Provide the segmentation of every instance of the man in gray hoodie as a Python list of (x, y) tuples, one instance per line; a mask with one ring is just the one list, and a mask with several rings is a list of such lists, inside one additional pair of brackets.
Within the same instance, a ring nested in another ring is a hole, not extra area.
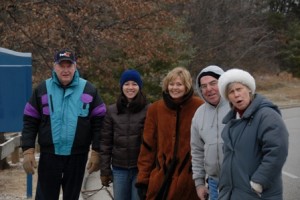
[[(190, 143), (191, 145), (192, 165), (193, 177), (198, 195), (201, 200), (207, 199), (209, 193), (210, 200), (218, 200), (218, 181), (221, 165), (223, 158), (223, 154), (222, 150), (223, 142), (221, 135), (222, 130), (225, 125), (221, 123), (225, 115), (229, 112), (230, 108), (228, 101), (227, 101), (220, 96), (218, 85), (218, 79), (224, 72), (221, 68), (215, 65), (210, 65), (203, 69), (198, 75), (196, 81), (196, 89), (199, 95), (205, 102), (196, 111), (192, 120), (191, 129), (191, 139)], [(206, 186), (206, 177), (208, 184), (208, 189)]]

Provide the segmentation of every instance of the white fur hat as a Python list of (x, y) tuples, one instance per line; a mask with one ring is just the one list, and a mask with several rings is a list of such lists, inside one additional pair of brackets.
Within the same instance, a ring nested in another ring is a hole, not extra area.
[(243, 70), (239, 69), (230, 69), (221, 75), (218, 81), (218, 83), (219, 91), (222, 97), (228, 100), (226, 93), (226, 92), (228, 85), (229, 84), (235, 82), (241, 83), (249, 88), (254, 95), (256, 87), (255, 79), (247, 72)]

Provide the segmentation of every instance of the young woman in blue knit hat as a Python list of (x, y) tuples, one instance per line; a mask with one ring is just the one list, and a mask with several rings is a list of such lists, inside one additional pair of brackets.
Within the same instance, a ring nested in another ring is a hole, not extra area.
[(106, 116), (105, 117), (101, 134), (100, 144), (101, 164), (101, 179), (102, 185), (107, 186), (113, 181), (113, 191), (115, 200), (137, 200), (139, 199), (135, 185), (137, 175), (138, 171), (137, 166), (137, 161), (140, 150), (145, 119), (148, 106), (146, 98), (142, 92), (142, 80), (139, 72), (133, 69), (130, 69), (123, 72), (120, 79), (120, 86), (121, 92), (116, 102), (108, 107)]

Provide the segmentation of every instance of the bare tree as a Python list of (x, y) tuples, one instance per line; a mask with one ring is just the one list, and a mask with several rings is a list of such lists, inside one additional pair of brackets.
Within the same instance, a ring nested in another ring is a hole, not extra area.
[[(162, 66), (158, 71), (150, 65), (161, 64), (165, 67), (182, 60), (183, 49), (188, 46), (184, 39), (183, 24), (180, 20), (178, 13), (174, 14), (174, 8), (184, 2), (184, 0), (169, 0), (147, 1), (125, 0), (81, 0), (71, 1), (45, 0), (25, 1), (12, 0), (2, 2), (0, 6), (0, 41), (2, 46), (18, 51), (32, 52), (33, 58), (34, 83), (49, 76), (52, 68), (53, 54), (56, 49), (68, 47), (76, 52), (79, 60), (81, 74), (92, 81), (105, 93), (109, 96), (118, 89), (115, 80), (124, 68), (133, 67), (139, 67), (144, 74), (157, 74), (153, 77), (158, 77), (166, 70)], [(160, 83), (156, 83), (158, 88)]]
[(268, 6), (267, 1), (257, 0), (251, 0), (247, 1), (241, 0), (208, 0), (200, 1), (194, 0), (190, 10), (190, 20), (192, 30), (194, 34), (193, 43), (197, 49), (197, 53), (194, 59), (193, 68), (198, 71), (207, 64), (217, 64), (225, 68), (238, 67), (246, 68), (250, 70), (254, 69), (267, 70), (272, 68), (276, 70), (277, 66), (274, 58), (276, 55), (276, 38), (273, 31), (269, 29), (267, 18)]

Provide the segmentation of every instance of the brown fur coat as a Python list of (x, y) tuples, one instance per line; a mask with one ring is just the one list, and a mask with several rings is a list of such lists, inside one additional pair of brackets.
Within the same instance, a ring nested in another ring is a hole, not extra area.
[(148, 186), (147, 195), (147, 199), (158, 199), (157, 195), (163, 183), (171, 163), (174, 158), (174, 152), (176, 141), (178, 138), (176, 158), (177, 161), (173, 175), (167, 180), (170, 185), (165, 197), (161, 199), (184, 200), (189, 200), (198, 199), (194, 182), (192, 178), (190, 147), (190, 133), (191, 121), (195, 111), (203, 102), (200, 98), (193, 96), (191, 92), (182, 102), (175, 103), (169, 98), (167, 94), (164, 94), (164, 99), (155, 102), (149, 107), (146, 118), (143, 135), (143, 143), (138, 161), (138, 168), (139, 170), (137, 182), (139, 184), (143, 184)]

